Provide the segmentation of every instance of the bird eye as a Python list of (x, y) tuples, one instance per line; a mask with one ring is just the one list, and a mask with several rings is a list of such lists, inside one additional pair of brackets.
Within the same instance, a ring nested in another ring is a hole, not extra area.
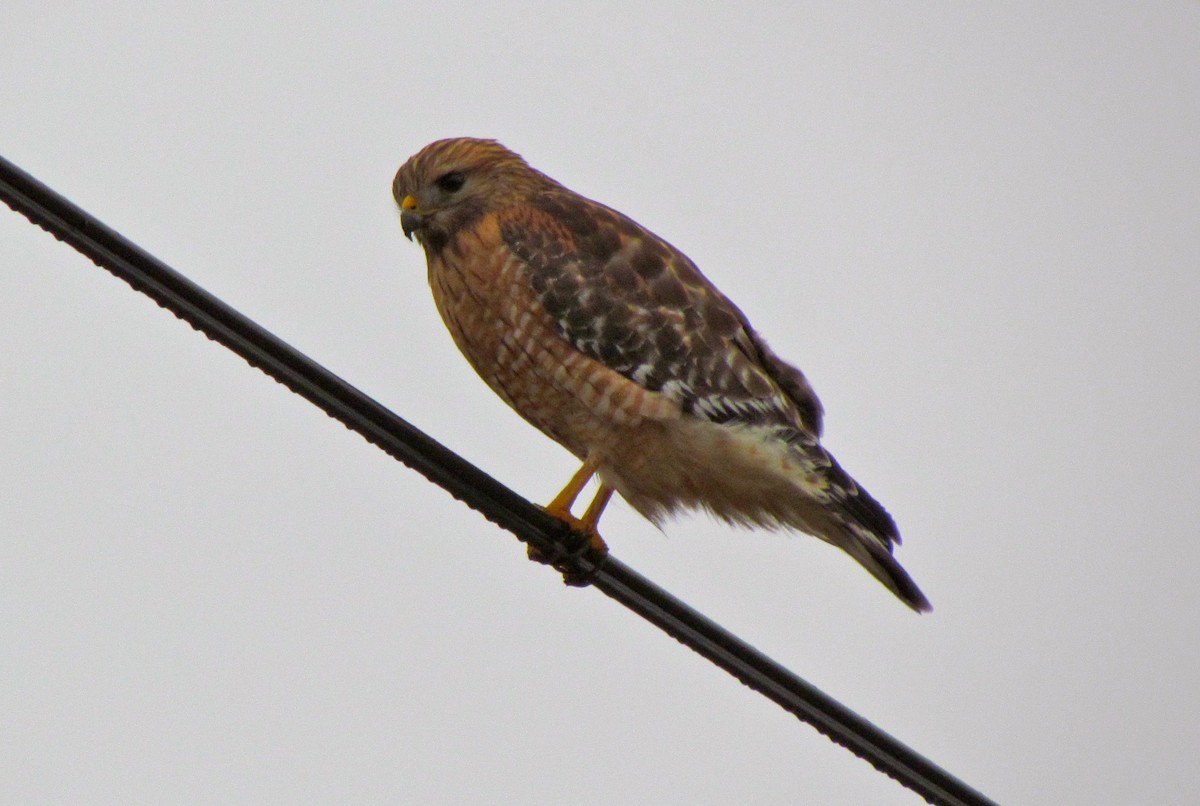
[(435, 181), (439, 189), (447, 193), (454, 193), (461, 189), (465, 183), (466, 179), (463, 173), (458, 171), (451, 171), (441, 176)]

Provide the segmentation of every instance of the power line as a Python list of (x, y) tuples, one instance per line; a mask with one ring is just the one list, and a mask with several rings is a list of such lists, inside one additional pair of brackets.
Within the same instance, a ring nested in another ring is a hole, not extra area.
[(991, 805), (991, 800), (850, 710), (613, 557), (601, 558), (580, 549), (584, 537), (520, 496), (99, 221), (0, 156), (0, 200), (199, 330), (309, 401), (529, 545), (570, 578), (588, 580), (595, 587), (644, 618), (933, 804)]

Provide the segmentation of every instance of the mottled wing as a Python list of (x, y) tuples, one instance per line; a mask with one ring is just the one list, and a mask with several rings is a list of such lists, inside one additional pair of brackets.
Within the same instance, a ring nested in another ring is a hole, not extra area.
[(743, 313), (701, 274), (686, 256), (624, 215), (566, 190), (540, 194), (526, 206), (507, 210), (501, 217), (501, 234), (510, 250), (529, 265), (531, 282), (542, 306), (555, 320), (562, 336), (577, 349), (643, 387), (678, 401), (685, 413), (719, 423), (731, 422), (792, 428), (819, 437), (823, 408), (801, 372), (779, 359), (749, 325)]
[[(884, 508), (851, 478), (819, 443), (823, 411), (803, 373), (778, 358), (749, 324), (740, 310), (708, 281), (685, 255), (622, 214), (563, 189), (538, 195), (533, 202), (502, 214), (499, 229), (508, 248), (529, 266), (530, 280), (541, 305), (556, 321), (560, 334), (576, 349), (636, 383), (680, 403), (683, 412), (716, 423), (762, 427), (794, 449), (802, 467), (808, 467), (807, 493), (823, 503), (858, 539), (832, 538), (870, 569), (891, 568), (890, 551), (901, 540), (894, 522)], [(895, 586), (903, 587), (904, 574), (877, 570)]]

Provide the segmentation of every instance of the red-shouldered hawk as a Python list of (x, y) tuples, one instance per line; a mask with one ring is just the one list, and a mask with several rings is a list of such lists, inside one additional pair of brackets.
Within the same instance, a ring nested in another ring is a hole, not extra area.
[[(700, 508), (733, 523), (802, 530), (843, 549), (915, 611), (930, 610), (930, 603), (891, 554), (900, 537), (892, 518), (819, 444), (824, 410), (803, 374), (776, 356), (739, 310), (681, 252), (623, 214), (581, 196), (529, 166), (522, 158), (493, 140), (458, 138), (434, 142), (409, 159), (396, 173), (393, 189), (405, 235), (424, 247), (435, 304), (459, 349), (488, 385), (519, 414), (583, 461), (581, 469), (546, 509), (599, 539), (595, 525), (614, 491), (655, 524), (679, 508)], [(600, 478), (600, 491), (580, 519), (570, 515), (576, 497), (593, 474)]]

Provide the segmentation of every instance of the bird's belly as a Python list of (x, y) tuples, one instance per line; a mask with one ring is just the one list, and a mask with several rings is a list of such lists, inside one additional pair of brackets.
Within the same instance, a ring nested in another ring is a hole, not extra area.
[(622, 438), (623, 430), (655, 415), (662, 406), (649, 398), (646, 392), (571, 347), (556, 330), (554, 323), (535, 299), (518, 262), (511, 257), (494, 265), (479, 261), (461, 263), (444, 259), (430, 265), (430, 282), (437, 307), (458, 348), (489, 387), (525, 419), (580, 458)]
[(804, 505), (797, 486), (808, 470), (784, 445), (757, 428), (732, 428), (691, 417), (684, 417), (671, 421), (646, 423), (625, 433), (624, 439), (611, 445), (600, 477), (646, 517), (657, 523), (676, 509), (703, 509), (730, 522), (772, 526), (785, 522), (809, 532), (808, 517), (796, 509)]

